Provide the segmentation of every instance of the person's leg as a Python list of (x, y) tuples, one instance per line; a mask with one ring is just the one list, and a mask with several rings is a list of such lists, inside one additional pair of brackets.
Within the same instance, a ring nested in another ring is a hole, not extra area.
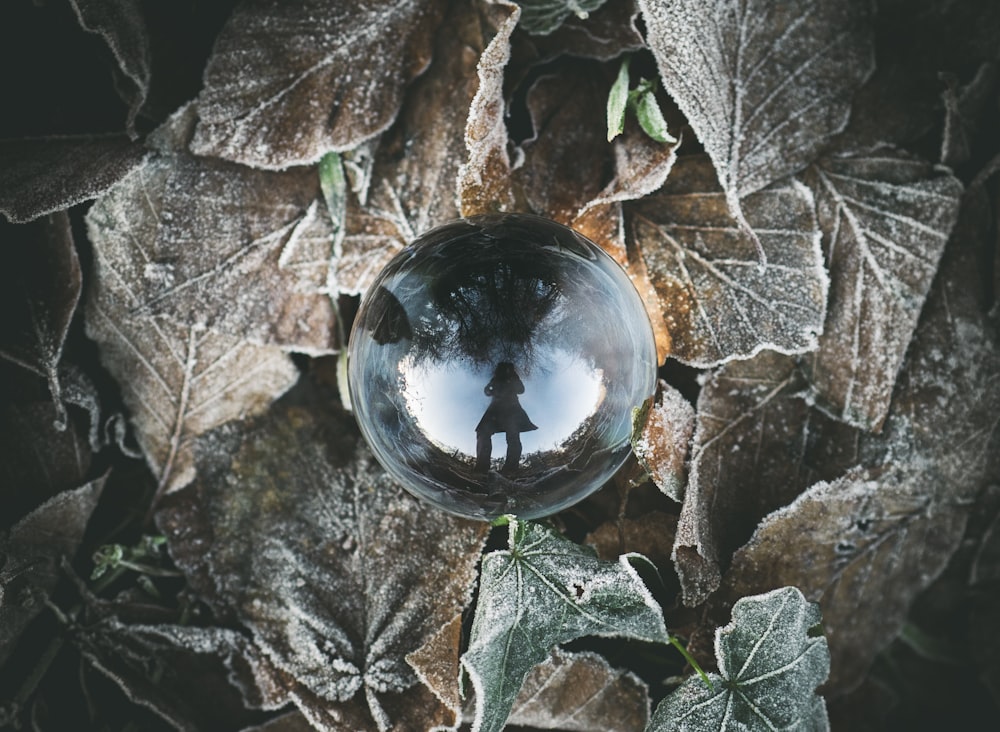
[(477, 431), (477, 459), (475, 468), (477, 472), (485, 473), (489, 471), (491, 462), (492, 450), (492, 443), (491, 434), (486, 431)]
[(522, 447), (518, 431), (506, 431), (507, 451), (505, 461), (502, 472), (509, 473), (515, 470), (518, 466), (521, 457)]

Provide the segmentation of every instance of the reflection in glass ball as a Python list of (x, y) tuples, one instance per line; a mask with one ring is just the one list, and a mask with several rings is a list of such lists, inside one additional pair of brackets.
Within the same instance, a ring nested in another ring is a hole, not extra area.
[(451, 513), (487, 520), (509, 513), (528, 519), (550, 514), (577, 502), (601, 486), (621, 466), (630, 451), (631, 411), (655, 392), (657, 358), (652, 331), (641, 300), (623, 270), (597, 246), (565, 226), (531, 215), (497, 214), (453, 222), (426, 233), (394, 258), (369, 289), (358, 312), (349, 347), (349, 380), (352, 404), (363, 433), (382, 465), (412, 493)]

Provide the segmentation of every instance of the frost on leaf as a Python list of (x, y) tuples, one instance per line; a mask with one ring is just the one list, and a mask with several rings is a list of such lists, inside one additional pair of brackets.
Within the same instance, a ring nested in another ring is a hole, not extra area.
[(508, 719), (508, 724), (536, 729), (588, 732), (596, 730), (613, 730), (617, 732), (643, 732), (650, 714), (647, 685), (632, 673), (612, 668), (602, 656), (592, 653), (571, 653), (553, 648), (549, 658), (534, 668), (525, 680)]
[[(427, 71), (408, 88), (400, 117), (388, 132), (379, 139), (370, 176), (371, 186), (358, 185), (349, 198), (345, 235), (335, 277), (339, 291), (352, 294), (363, 293), (390, 258), (404, 246), (429, 229), (460, 217), (457, 185), (459, 170), (468, 157), (465, 142), (466, 114), (480, 85), (475, 71), (481, 54), (494, 32), (490, 10), (481, 11), (469, 3), (454, 3), (444, 22), (449, 32), (439, 34), (435, 42), (434, 59)], [(442, 116), (442, 109), (450, 109), (454, 112)]]
[(1000, 360), (995, 341), (987, 333), (976, 292), (977, 266), (972, 242), (952, 240), (956, 249), (947, 252), (900, 376), (882, 434), (861, 434), (858, 442), (859, 466), (838, 479), (815, 484), (788, 506), (767, 516), (747, 545), (736, 552), (721, 595), (731, 598), (787, 584), (796, 584), (809, 598), (820, 602), (829, 634), (832, 659), (830, 691), (847, 691), (862, 680), (875, 655), (897, 635), (915, 597), (941, 573), (962, 539), (969, 510), (984, 483), (988, 448), (1000, 414)]
[(572, 15), (585, 20), (590, 13), (600, 8), (607, 0), (522, 0), (518, 3), (521, 8), (521, 16), (519, 27), (529, 33), (540, 35), (548, 35), (560, 27), (566, 19)]
[(98, 197), (140, 165), (148, 153), (140, 143), (131, 142), (123, 136), (67, 137), (0, 141), (0, 212), (13, 222), (23, 223)]
[(633, 438), (633, 451), (656, 485), (663, 493), (678, 502), (682, 500), (686, 478), (686, 462), (695, 426), (695, 411), (688, 401), (676, 390), (661, 380), (654, 402), (645, 410), (644, 421), (634, 426), (637, 432)]
[(510, 38), (520, 16), (520, 7), (505, 0), (491, 0), (488, 10), (497, 31), (480, 56), (477, 67), (478, 87), (469, 109), (465, 132), (465, 140), (468, 156), (466, 162), (460, 167), (458, 187), (459, 205), (462, 216), (509, 210), (514, 202), (509, 180), (511, 165), (505, 116), (506, 105), (503, 87), (505, 69), (510, 57)]
[(101, 477), (89, 482), (78, 488), (58, 494), (37, 508), (12, 527), (9, 533), (0, 540), (0, 667), (4, 664), (21, 632), (35, 616), (45, 608), (45, 603), (64, 573), (60, 565), (62, 558), (72, 559), (82, 541), (87, 524), (103, 490), (105, 478)]
[(6, 265), (0, 277), (0, 312), (4, 313), (0, 327), (0, 357), (13, 362), (47, 380), (54, 407), (54, 417), (57, 425), (65, 429), (67, 417), (62, 398), (62, 387), (58, 371), (66, 336), (80, 297), (82, 281), (80, 265), (73, 240), (69, 216), (60, 211), (23, 226), (3, 226), (0, 230)]
[(828, 283), (823, 267), (812, 197), (805, 186), (789, 180), (759, 191), (744, 199), (744, 212), (767, 257), (766, 267), (760, 264), (754, 242), (731, 215), (706, 156), (679, 158), (662, 189), (625, 207), (628, 232), (638, 248), (647, 279), (658, 295), (661, 312), (650, 317), (664, 322), (671, 341), (671, 356), (685, 363), (701, 367), (717, 365), (736, 358), (748, 358), (765, 348), (785, 353), (800, 353), (815, 349), (823, 321)]
[(437, 0), (378, 0), (373, 2), (310, 0), (290, 4), (273, 0), (251, 0), (238, 6), (218, 37), (204, 75), (204, 87), (198, 99), (200, 121), (191, 149), (199, 155), (213, 155), (260, 168), (278, 169), (317, 162), (327, 151), (347, 151), (389, 127), (399, 111), (405, 85), (425, 69), (430, 60), (432, 37), (441, 19), (443, 3)]
[(945, 245), (957, 218), (962, 186), (957, 179), (920, 161), (888, 149), (863, 156), (825, 158), (808, 170), (806, 178), (815, 191), (831, 282), (829, 308), (819, 350), (806, 361), (807, 373), (825, 408), (851, 424), (870, 430), (879, 430), (886, 416), (894, 383)]
[(700, 677), (693, 676), (661, 702), (651, 720), (648, 732), (701, 732), (705, 730), (745, 730), (749, 732), (768, 732), (775, 730), (819, 731), (829, 729), (825, 703), (814, 691), (826, 678), (830, 668), (830, 658), (826, 638), (812, 631), (822, 622), (818, 606), (808, 602), (796, 587), (784, 587), (762, 595), (743, 598), (733, 606), (731, 623), (716, 631), (715, 646), (719, 674), (709, 673), (713, 688), (709, 688)]
[(113, 54), (118, 65), (116, 80), (119, 92), (128, 105), (126, 127), (131, 138), (137, 140), (136, 119), (146, 101), (149, 91), (151, 72), (151, 55), (149, 33), (138, 0), (70, 0), (82, 28), (103, 38)]
[(728, 564), (732, 552), (748, 540), (762, 517), (786, 505), (817, 480), (838, 477), (857, 463), (856, 431), (813, 409), (805, 398), (809, 389), (793, 358), (766, 351), (749, 360), (729, 363), (710, 375), (698, 396), (697, 419), (689, 477), (673, 556), (682, 587), (685, 605), (696, 606), (720, 585), (720, 567)]
[(509, 550), (489, 553), (482, 561), (479, 593), (468, 650), (461, 660), (471, 679), (477, 699), (473, 732), (502, 730), (523, 682), (533, 667), (545, 660), (553, 646), (587, 635), (632, 638), (665, 644), (669, 640), (660, 609), (624, 555), (616, 562), (600, 561), (590, 548), (582, 547), (535, 523), (511, 520)]
[(426, 729), (457, 724), (456, 714), (422, 683), (407, 660), (467, 605), (486, 525), (451, 517), (413, 499), (389, 478), (360, 440), (350, 416), (320, 409), (321, 395), (310, 393), (303, 400), (308, 408), (282, 403), (251, 423), (232, 423), (199, 439), (197, 446), (198, 481), (175, 495), (156, 517), (169, 539), (172, 554), (201, 595), (219, 612), (232, 614), (249, 629), (259, 666), (275, 670), (257, 673), (260, 703), (271, 709), (294, 702), (318, 729)]
[[(287, 266), (293, 281), (298, 281), (295, 230), (310, 213), (273, 201), (261, 210), (239, 208), (265, 193), (238, 176), (246, 169), (234, 169), (229, 193), (218, 191), (219, 176), (196, 166), (227, 165), (166, 158), (149, 162), (101, 198), (88, 213), (88, 225), (95, 256), (93, 282), (87, 298), (86, 321), (88, 335), (98, 342), (103, 365), (118, 379), (143, 451), (163, 488), (179, 487), (192, 478), (191, 438), (229, 420), (261, 410), (296, 381), (298, 371), (279, 347), (250, 344), (241, 337), (209, 329), (207, 325), (244, 323), (247, 330), (273, 327), (271, 322), (257, 319), (276, 309), (276, 315), (291, 314), (279, 292), (254, 291), (282, 269), (282, 254), (289, 253)], [(193, 199), (190, 189), (214, 178), (217, 186)], [(245, 258), (274, 268), (247, 272)], [(315, 292), (306, 301), (330, 306)], [(168, 304), (174, 306), (169, 318), (162, 315)]]
[(847, 124), (852, 96), (875, 66), (867, 3), (860, 0), (829, 2), (805, 0), (777, 3), (754, 0), (716, 0), (708, 4), (700, 0), (638, 0), (665, 89), (681, 108), (714, 164), (729, 205), (739, 221), (741, 206), (749, 221), (752, 203), (741, 199), (810, 164), (830, 138)]

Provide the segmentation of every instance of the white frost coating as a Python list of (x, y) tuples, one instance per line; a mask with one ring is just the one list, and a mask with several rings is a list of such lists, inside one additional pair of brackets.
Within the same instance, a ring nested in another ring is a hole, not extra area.
[(682, 501), (685, 485), (685, 465), (695, 426), (695, 409), (678, 391), (661, 380), (659, 386), (656, 402), (650, 408), (645, 425), (632, 446), (636, 455), (648, 472), (653, 481), (664, 494), (678, 502)]
[(825, 636), (809, 637), (809, 630), (821, 621), (818, 606), (808, 603), (796, 587), (784, 587), (761, 595), (741, 599), (734, 605), (730, 624), (716, 631), (715, 648), (720, 674), (708, 674), (714, 688), (710, 689), (698, 676), (691, 677), (659, 705), (647, 732), (701, 732), (707, 729), (732, 729), (735, 719), (744, 722), (737, 728), (753, 732), (772, 732), (777, 729), (810, 732), (829, 729), (824, 702), (814, 691), (828, 677), (830, 660)]
[(553, 646), (587, 635), (636, 638), (665, 644), (669, 639), (660, 608), (628, 560), (637, 555), (624, 555), (616, 562), (599, 561), (591, 550), (577, 545), (534, 523), (510, 520), (510, 550), (490, 553), (482, 561), (480, 592), (468, 650), (461, 659), (476, 692), (473, 732), (495, 732), (503, 727), (523, 681), (533, 667), (544, 660)]
[(777, 4), (755, 0), (637, 0), (648, 31), (648, 43), (655, 56), (664, 86), (684, 113), (713, 162), (734, 217), (742, 224), (743, 197), (809, 165), (826, 142), (847, 124), (852, 95), (874, 69), (874, 51), (865, 3), (797, 0)]

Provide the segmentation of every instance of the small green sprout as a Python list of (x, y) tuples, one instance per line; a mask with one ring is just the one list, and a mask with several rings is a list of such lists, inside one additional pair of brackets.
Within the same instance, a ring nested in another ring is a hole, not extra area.
[(669, 134), (666, 121), (656, 100), (655, 93), (657, 84), (656, 80), (641, 79), (635, 89), (629, 89), (629, 57), (624, 57), (618, 75), (610, 90), (607, 105), (608, 142), (612, 140), (623, 132), (626, 114), (629, 109), (635, 114), (642, 129), (653, 139), (662, 143), (676, 143), (677, 139)]

